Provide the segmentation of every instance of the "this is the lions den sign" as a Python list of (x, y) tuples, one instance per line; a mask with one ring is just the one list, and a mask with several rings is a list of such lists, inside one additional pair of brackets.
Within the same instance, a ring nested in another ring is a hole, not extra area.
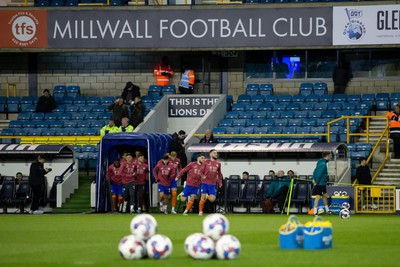
[(168, 101), (168, 113), (169, 117), (203, 117), (207, 113), (207, 109), (211, 108), (218, 100), (218, 97), (204, 96), (205, 97), (197, 96), (190, 96), (186, 97), (169, 97)]

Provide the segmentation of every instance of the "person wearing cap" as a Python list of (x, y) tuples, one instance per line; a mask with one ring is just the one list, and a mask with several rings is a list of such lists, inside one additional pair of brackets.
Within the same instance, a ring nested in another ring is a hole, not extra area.
[(185, 151), (185, 145), (184, 140), (186, 136), (186, 132), (184, 130), (180, 130), (177, 134), (176, 131), (172, 136), (172, 140), (170, 146), (170, 152), (173, 151), (174, 151), (177, 153), (177, 157), (181, 160), (181, 164), (182, 168), (186, 167), (187, 163), (187, 157)]
[[(361, 157), (359, 158), (360, 164), (356, 170), (356, 177), (358, 184), (363, 185), (371, 185), (372, 177), (370, 171), (370, 169), (368, 165), (365, 157)], [(364, 210), (366, 206), (365, 203), (367, 202), (372, 203), (372, 208), (375, 209), (378, 207), (373, 203), (371, 198), (367, 199), (368, 191), (370, 191), (366, 188), (364, 188), (364, 201), (363, 208)]]
[(104, 136), (105, 134), (114, 133), (118, 132), (119, 130), (120, 129), (116, 126), (115, 125), (114, 121), (111, 117), (111, 120), (110, 118), (108, 124), (102, 127), (100, 131), (100, 136)]
[(46, 174), (52, 170), (49, 168), (44, 168), (44, 163), (46, 159), (44, 155), (40, 154), (37, 158), (31, 165), (30, 168), (29, 179), (29, 183), (32, 190), (32, 199), (31, 210), (32, 214), (41, 214), (45, 213), (41, 210), (39, 210), (39, 201), (43, 194), (43, 187), (45, 184), (45, 174)]

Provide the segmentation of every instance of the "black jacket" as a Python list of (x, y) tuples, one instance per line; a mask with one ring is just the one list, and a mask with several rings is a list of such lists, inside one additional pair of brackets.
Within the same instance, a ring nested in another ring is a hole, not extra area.
[(29, 180), (30, 185), (40, 185), (44, 184), (44, 175), (47, 173), (45, 169), (44, 168), (44, 164), (43, 164), (36, 160), (36, 161), (32, 163), (30, 167)]
[(131, 111), (130, 124), (135, 128), (144, 120), (144, 116), (146, 109), (146, 107), (142, 101), (140, 101), (132, 105), (131, 106)]
[(134, 100), (136, 96), (141, 96), (140, 92), (140, 88), (137, 86), (133, 84), (133, 86), (132, 90), (129, 90), (126, 88), (125, 87), (121, 95), (121, 96), (124, 100), (124, 103), (129, 103)]
[(113, 112), (113, 119), (116, 126), (117, 124), (118, 128), (121, 124), (121, 120), (124, 116), (125, 117), (129, 118), (129, 113), (127, 107), (124, 105), (122, 105), (122, 106), (116, 103), (113, 103), (108, 106), (108, 110), (112, 110)]
[(359, 184), (366, 185), (371, 185), (371, 179), (372, 179), (370, 171), (369, 166), (365, 165), (366, 166), (361, 165), (357, 167), (356, 172), (356, 179), (357, 179)]
[(216, 139), (212, 134), (208, 140), (207, 139), (205, 135), (203, 138), (201, 138), (199, 143), (218, 143), (217, 139)]
[(187, 158), (184, 147), (182, 147), (182, 144), (184, 144), (184, 141), (180, 139), (179, 140), (179, 135), (175, 132), (172, 136), (172, 140), (170, 144), (170, 151), (174, 151), (176, 152), (178, 157), (181, 161), (181, 165), (183, 169), (187, 164)]
[(36, 112), (43, 112), (45, 113), (50, 112), (54, 109), (56, 108), (56, 103), (53, 97), (51, 95), (47, 97), (45, 96), (41, 96), (38, 101), (36, 108)]

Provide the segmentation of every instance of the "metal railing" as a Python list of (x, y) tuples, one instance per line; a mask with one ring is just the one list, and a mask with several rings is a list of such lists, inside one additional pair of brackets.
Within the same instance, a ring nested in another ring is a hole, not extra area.
[(357, 185), (355, 188), (355, 213), (396, 213), (396, 186), (370, 186)]

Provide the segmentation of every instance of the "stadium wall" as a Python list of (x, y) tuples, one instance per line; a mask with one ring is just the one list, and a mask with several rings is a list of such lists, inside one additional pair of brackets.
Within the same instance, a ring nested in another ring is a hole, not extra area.
[[(155, 78), (152, 73), (154, 66), (164, 54), (170, 55), (171, 63), (176, 73), (170, 82), (178, 86), (181, 62), (187, 58), (187, 52), (162, 53), (158, 52), (60, 52), (58, 53), (37, 53), (37, 68), (32, 75), (37, 75), (37, 84), (31, 84), (29, 76), (33, 73), (28, 69), (29, 63), (27, 53), (0, 53), (0, 70), (0, 95), (6, 95), (6, 83), (16, 84), (17, 90), (17, 96), (23, 96), (34, 95), (29, 93), (29, 88), (37, 86), (36, 94), (40, 96), (43, 89), (51, 89), (56, 85), (80, 85), (82, 95), (91, 96), (100, 96), (119, 95), (128, 80), (140, 86), (143, 95), (147, 95), (147, 89), (150, 85), (155, 84)], [(273, 83), (276, 94), (297, 94), (300, 84), (306, 81), (311, 82), (322, 81), (328, 83), (329, 92), (333, 93), (333, 82), (329, 79), (293, 79), (289, 80), (273, 79), (245, 79), (243, 52), (239, 52), (237, 58), (221, 58), (210, 56), (211, 52), (192, 52), (199, 58), (209, 58), (211, 66), (211, 80), (210, 93), (207, 88), (203, 90), (202, 85), (203, 79), (199, 59), (196, 63), (196, 93), (208, 93), (215, 94), (224, 93), (233, 95), (235, 100), (238, 95), (245, 93), (245, 86), (249, 83)], [(365, 78), (355, 78), (348, 84), (347, 93), (366, 93), (397, 92), (400, 81), (400, 76), (395, 77)], [(224, 60), (229, 67), (225, 70), (219, 65), (218, 60)], [(226, 73), (226, 81), (221, 80), (221, 73)]]

